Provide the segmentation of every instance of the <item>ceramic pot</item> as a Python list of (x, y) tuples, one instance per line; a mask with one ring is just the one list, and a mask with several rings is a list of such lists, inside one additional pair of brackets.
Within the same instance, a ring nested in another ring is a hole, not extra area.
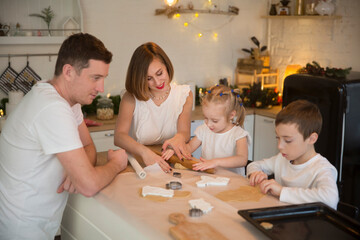
[(323, 16), (324, 15), (331, 15), (333, 14), (335, 10), (335, 6), (333, 2), (332, 4), (332, 0), (321, 0), (315, 8), (315, 10), (318, 14)]

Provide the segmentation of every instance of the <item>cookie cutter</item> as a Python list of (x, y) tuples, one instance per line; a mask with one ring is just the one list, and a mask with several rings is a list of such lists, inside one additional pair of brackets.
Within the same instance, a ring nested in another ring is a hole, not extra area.
[(181, 178), (181, 173), (177, 172), (173, 172), (173, 177)]
[(189, 211), (189, 216), (192, 217), (199, 217), (203, 215), (203, 211), (202, 210), (195, 207), (196, 208), (191, 208)]
[(182, 184), (180, 182), (174, 181), (172, 181), (166, 184), (166, 189), (178, 190), (182, 188)]

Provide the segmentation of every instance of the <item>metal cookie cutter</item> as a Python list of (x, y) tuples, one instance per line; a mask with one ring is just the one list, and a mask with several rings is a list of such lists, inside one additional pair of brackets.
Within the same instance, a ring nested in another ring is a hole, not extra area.
[(203, 211), (202, 210), (195, 207), (195, 208), (190, 209), (189, 212), (190, 217), (199, 217), (203, 215)]
[(181, 173), (177, 172), (173, 172), (173, 177), (181, 178)]
[(178, 190), (182, 188), (182, 184), (180, 182), (174, 181), (172, 181), (166, 184), (166, 189)]

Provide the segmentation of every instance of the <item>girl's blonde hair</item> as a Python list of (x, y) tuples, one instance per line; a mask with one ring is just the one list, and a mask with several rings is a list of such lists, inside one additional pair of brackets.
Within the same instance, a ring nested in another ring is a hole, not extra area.
[(216, 85), (208, 90), (202, 98), (201, 105), (205, 105), (208, 103), (217, 103), (224, 104), (225, 106), (225, 114), (228, 116), (231, 112), (235, 110), (236, 114), (233, 120), (233, 124), (243, 127), (245, 116), (245, 109), (243, 106), (242, 100), (240, 96), (240, 91), (237, 89), (231, 89), (231, 88), (224, 85)]

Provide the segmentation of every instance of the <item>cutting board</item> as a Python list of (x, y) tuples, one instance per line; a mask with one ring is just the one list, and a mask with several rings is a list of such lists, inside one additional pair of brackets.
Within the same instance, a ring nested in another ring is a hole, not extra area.
[(198, 223), (188, 222), (184, 214), (180, 213), (171, 213), (169, 216), (169, 221), (177, 226), (170, 227), (170, 233), (173, 238), (177, 240), (223, 240), (227, 239), (220, 233), (213, 228), (207, 223)]
[[(192, 160), (197, 158), (187, 159), (180, 160), (176, 154), (174, 154), (168, 161), (168, 162), (173, 164), (178, 163), (191, 170), (193, 169), (192, 165), (199, 162), (199, 161)], [(158, 155), (162, 156), (161, 145), (152, 145), (150, 146), (146, 146), (149, 148)], [(213, 174), (215, 173), (215, 169), (213, 168), (211, 168), (204, 171), (204, 172), (208, 173)]]

